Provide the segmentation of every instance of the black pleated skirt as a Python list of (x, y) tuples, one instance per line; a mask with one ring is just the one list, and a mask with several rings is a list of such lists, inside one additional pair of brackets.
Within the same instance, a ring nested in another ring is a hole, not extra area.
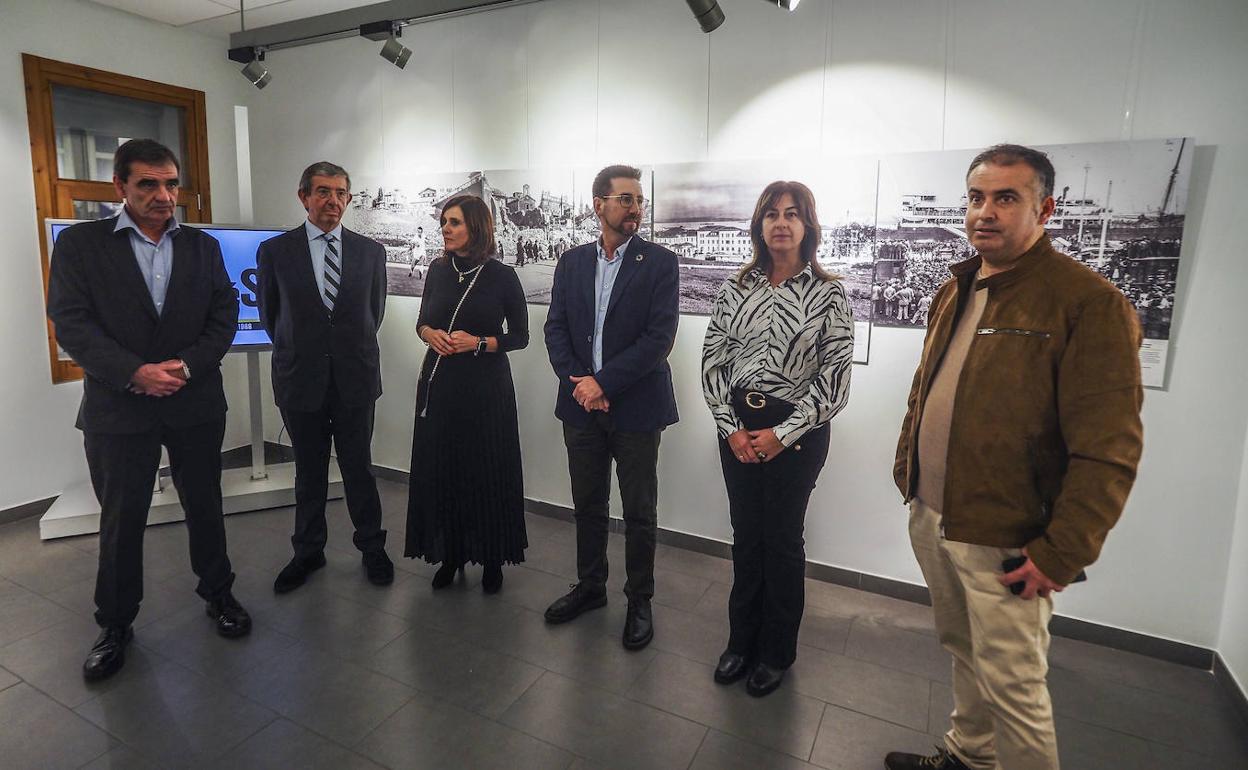
[(505, 354), (460, 354), (442, 359), (431, 382), (429, 375), (436, 357), (431, 350), (425, 359), (418, 388), (410, 478), (405, 555), (432, 563), (522, 563), (527, 542), (524, 514), (523, 480), (514, 386)]

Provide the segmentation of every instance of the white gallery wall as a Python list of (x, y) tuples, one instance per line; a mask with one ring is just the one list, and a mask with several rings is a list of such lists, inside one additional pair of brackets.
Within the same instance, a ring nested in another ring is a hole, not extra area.
[[(1248, 212), (1242, 181), (1248, 174), (1248, 50), (1248, 5), (1240, 0), (1141, 0), (1029, 2), (993, 0), (807, 0), (791, 15), (754, 0), (720, 0), (729, 21), (712, 35), (703, 35), (678, 0), (548, 0), (533, 4), (407, 27), (402, 41), (415, 52), (403, 72), (381, 61), (373, 43), (354, 39), (270, 54), (273, 83), (253, 100), (251, 141), (257, 222), (293, 226), (303, 214), (292, 192), (301, 168), (322, 157), (347, 166), (357, 189), (415, 172), (792, 156), (818, 163), (820, 156), (978, 147), (1004, 140), (1040, 144), (1193, 136), (1197, 141), (1168, 388), (1145, 396), (1146, 451), (1132, 500), (1087, 583), (1062, 595), (1058, 610), (1066, 615), (1227, 651), (1242, 681), (1248, 678), (1246, 507), (1240, 495), (1248, 406), (1242, 298), (1248, 277), (1239, 228)], [(897, 432), (922, 338), (918, 331), (875, 329), (869, 366), (855, 368), (850, 406), (833, 423), (833, 449), (809, 509), (807, 554), (816, 561), (916, 583), (922, 582), (905, 537), (905, 513), (889, 476)], [(682, 421), (664, 434), (661, 461), (660, 525), (725, 541), (731, 539), (712, 423), (700, 397), (698, 364), (705, 318), (685, 316), (672, 357)], [(533, 343), (512, 359), (520, 408), (527, 496), (569, 506), (570, 496), (560, 430), (552, 415), (554, 385), (539, 332), (546, 308), (532, 306)], [(378, 413), (374, 462), (406, 471), (409, 462), (414, 379), (424, 348), (413, 335), (419, 300), (392, 296), (382, 336), (385, 389)], [(1238, 565), (1227, 576), (1234, 532)]]
[[(232, 105), (251, 99), (250, 88), (225, 57), (222, 42), (80, 0), (0, 0), (0, 175), (13, 197), (0, 210), (0, 231), (6, 233), (0, 255), (4, 278), (0, 285), (0, 409), (0, 510), (60, 494), (67, 487), (88, 481), (80, 434), (73, 426), (82, 390), (80, 382), (52, 385), (49, 365), (30, 147), (21, 58), (24, 53), (205, 91), (213, 212), (217, 220), (229, 223), (238, 219), (238, 194)], [(226, 441), (227, 448), (248, 442), (244, 361), (231, 355), (225, 366), (228, 397), (232, 407)]]

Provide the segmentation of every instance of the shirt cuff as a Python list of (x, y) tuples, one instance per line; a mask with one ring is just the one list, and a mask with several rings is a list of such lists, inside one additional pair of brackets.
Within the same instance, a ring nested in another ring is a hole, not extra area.
[(801, 411), (797, 410), (787, 419), (772, 429), (776, 437), (786, 448), (790, 447), (803, 435), (811, 429), (806, 417)]
[(743, 427), (738, 421), (734, 411), (730, 405), (725, 405), (712, 408), (712, 415), (715, 421), (719, 438), (726, 438)]

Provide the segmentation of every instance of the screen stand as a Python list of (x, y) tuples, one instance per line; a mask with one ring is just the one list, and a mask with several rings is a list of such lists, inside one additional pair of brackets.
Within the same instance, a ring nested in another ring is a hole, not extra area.
[(259, 351), (247, 351), (247, 362), (251, 439), (251, 481), (259, 481), (267, 479), (268, 475), (265, 465), (265, 453), (263, 427), (263, 411), (261, 401), (260, 384)]
[[(246, 350), (250, 431), (250, 467), (229, 468), (222, 472), (222, 513), (227, 514), (290, 506), (295, 502), (294, 486), (295, 482), (294, 462), (266, 465), (259, 351)], [(90, 484), (85, 482), (67, 488), (40, 519), (40, 538), (44, 540), (97, 533), (99, 528), (100, 507)], [(175, 487), (162, 484), (157, 472), (159, 494), (154, 494), (147, 521), (148, 526), (184, 520), (184, 513)], [(344, 493), (341, 475), (336, 462), (330, 462), (328, 499), (341, 499)], [(274, 527), (293, 526), (294, 516), (292, 510), (288, 521), (274, 521)]]

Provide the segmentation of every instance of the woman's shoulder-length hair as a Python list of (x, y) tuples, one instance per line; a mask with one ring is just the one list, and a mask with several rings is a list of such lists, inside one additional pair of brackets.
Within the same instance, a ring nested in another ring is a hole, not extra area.
[(807, 186), (799, 182), (779, 180), (767, 185), (760, 195), (750, 222), (750, 235), (753, 253), (751, 260), (740, 270), (735, 279), (739, 286), (743, 286), (747, 276), (756, 269), (765, 274), (769, 274), (772, 264), (772, 258), (763, 238), (762, 232), (765, 215), (786, 193), (792, 196), (805, 230), (799, 251), (802, 261), (808, 265), (816, 278), (825, 281), (836, 280), (840, 277), (829, 273), (821, 267), (816, 256), (822, 235), (813, 194)]
[[(481, 198), (471, 195), (458, 195), (446, 201), (441, 210), (443, 217), (449, 209), (457, 207), (461, 210), (469, 238), (463, 253), (456, 255), (474, 265), (481, 264), (494, 257), (496, 250), (494, 222), (488, 206)], [(450, 256), (448, 252), (442, 259), (449, 260)]]

